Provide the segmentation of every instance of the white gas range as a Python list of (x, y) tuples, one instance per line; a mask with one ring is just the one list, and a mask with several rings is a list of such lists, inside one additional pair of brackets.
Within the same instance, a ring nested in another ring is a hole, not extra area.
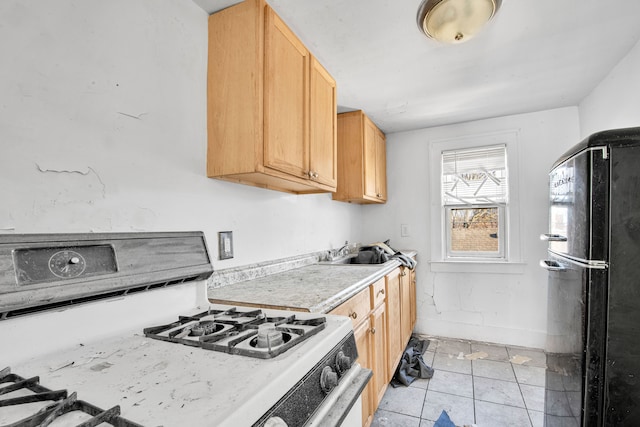
[[(0, 358), (0, 388), (0, 425), (18, 426), (43, 425), (186, 426), (361, 426), (360, 394), (371, 374), (356, 363), (357, 352), (349, 318), (335, 316), (208, 304), (204, 281), (212, 272), (202, 233), (120, 233), (95, 235), (32, 235), (8, 236), (0, 242), (0, 341), (3, 347)], [(71, 304), (77, 297), (82, 304)]]

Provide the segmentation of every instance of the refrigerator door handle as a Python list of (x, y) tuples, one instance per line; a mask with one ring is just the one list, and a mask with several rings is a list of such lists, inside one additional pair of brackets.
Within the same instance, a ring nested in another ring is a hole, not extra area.
[(592, 269), (606, 269), (609, 267), (607, 261), (601, 260), (588, 260), (575, 257), (571, 256), (567, 254), (559, 253), (551, 250), (547, 250), (549, 254), (556, 256), (560, 258), (568, 263), (574, 264), (581, 267)]
[(550, 271), (562, 271), (566, 270), (566, 267), (560, 263), (554, 260), (541, 260), (540, 262), (540, 266)]
[(567, 241), (567, 237), (557, 234), (540, 234), (540, 239), (544, 241), (556, 241), (563, 242)]

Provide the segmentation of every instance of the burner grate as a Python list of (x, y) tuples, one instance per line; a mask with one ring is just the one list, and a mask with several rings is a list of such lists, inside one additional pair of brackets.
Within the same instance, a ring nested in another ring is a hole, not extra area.
[[(242, 310), (234, 307), (226, 310), (211, 309), (191, 316), (179, 316), (178, 321), (168, 324), (145, 328), (143, 331), (146, 336), (155, 339), (199, 347), (204, 349), (265, 359), (276, 357), (325, 328), (327, 318), (319, 316), (308, 319), (302, 319), (294, 314), (286, 316), (270, 316), (260, 309), (252, 309)], [(286, 336), (282, 344), (263, 348), (257, 347), (255, 343), (258, 332), (259, 326), (269, 324)], [(206, 328), (199, 325), (206, 324)], [(206, 329), (206, 332), (199, 333)]]
[[(78, 400), (75, 392), (68, 396), (66, 389), (53, 391), (39, 384), (39, 376), (26, 379), (16, 374), (11, 373), (10, 367), (0, 370), (0, 408), (14, 407), (39, 402), (52, 402), (22, 418), (9, 424), (5, 424), (5, 427), (45, 427), (61, 416), (76, 411), (89, 415), (91, 417), (75, 425), (79, 427), (92, 427), (105, 424), (117, 427), (142, 427), (141, 425), (120, 417), (120, 406), (115, 406), (107, 410), (103, 410), (85, 401)], [(2, 398), (12, 393), (27, 390), (32, 393), (19, 396)]]

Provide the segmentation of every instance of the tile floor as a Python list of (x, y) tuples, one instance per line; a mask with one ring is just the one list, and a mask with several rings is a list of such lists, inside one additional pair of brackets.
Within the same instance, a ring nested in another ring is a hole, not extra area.
[(409, 387), (401, 386), (397, 388), (389, 386), (375, 415), (372, 427), (431, 427), (445, 409), (457, 427), (475, 424), (479, 427), (542, 427), (544, 423), (545, 377), (546, 356), (542, 350), (503, 346), (436, 337), (420, 337), (431, 341), (423, 357), (424, 361), (435, 370), (433, 379), (416, 379)]

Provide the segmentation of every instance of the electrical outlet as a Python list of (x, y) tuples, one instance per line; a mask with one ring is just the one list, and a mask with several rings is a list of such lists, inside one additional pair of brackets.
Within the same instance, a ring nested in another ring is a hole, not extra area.
[(409, 226), (406, 224), (401, 224), (401, 237), (408, 237), (410, 234), (409, 230)]
[(219, 242), (219, 259), (221, 260), (233, 258), (233, 240), (232, 231), (218, 232)]

